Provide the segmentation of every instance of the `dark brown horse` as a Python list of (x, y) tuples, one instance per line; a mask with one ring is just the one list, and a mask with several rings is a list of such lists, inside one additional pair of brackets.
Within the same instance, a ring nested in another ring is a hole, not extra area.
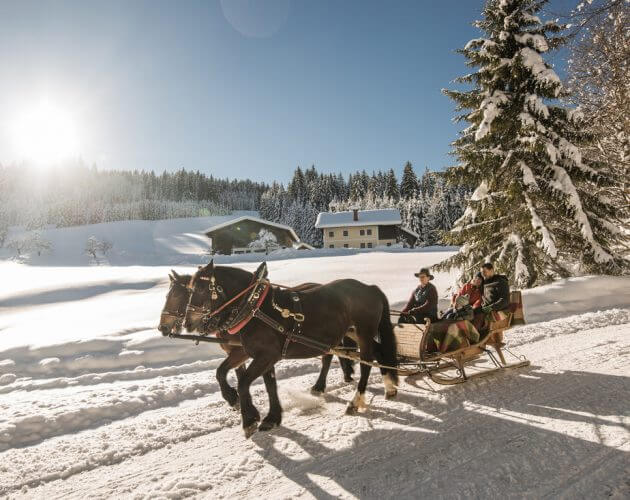
[(282, 410), (278, 397), (274, 366), (282, 358), (296, 359), (320, 356), (332, 347), (339, 345), (346, 334), (350, 334), (358, 340), (361, 360), (361, 376), (355, 396), (349, 404), (346, 413), (351, 414), (366, 408), (365, 393), (371, 368), (370, 362), (376, 359), (389, 367), (382, 370), (387, 398), (396, 395), (397, 374), (396, 343), (390, 318), (387, 298), (378, 287), (366, 285), (356, 280), (344, 279), (298, 292), (271, 286), (266, 279), (266, 264), (262, 264), (254, 274), (240, 269), (224, 266), (215, 267), (212, 261), (194, 274), (190, 284), (192, 291), (183, 326), (189, 331), (202, 331), (209, 325), (218, 332), (238, 332), (245, 351), (253, 360), (238, 379), (238, 391), (243, 426), (246, 437), (255, 432), (260, 416), (251, 399), (250, 384), (263, 375), (270, 402), (270, 411), (260, 425), (260, 430), (267, 430), (281, 424)]
[[(179, 334), (182, 328), (186, 310), (190, 297), (191, 291), (188, 287), (192, 277), (191, 275), (180, 275), (173, 270), (169, 276), (171, 283), (161, 315), (158, 329), (165, 336), (172, 334)], [(237, 408), (239, 403), (237, 391), (227, 382), (227, 375), (231, 369), (235, 369), (238, 380), (245, 370), (243, 365), (249, 357), (242, 347), (224, 344), (220, 344), (227, 356), (216, 370), (216, 375), (223, 398), (233, 407)], [(317, 381), (311, 390), (315, 393), (323, 393), (325, 389), (327, 376), (332, 359), (332, 355), (324, 355), (322, 361), (322, 367)], [(339, 358), (346, 382), (352, 382), (353, 366), (350, 360), (343, 358)], [(320, 285), (313, 283), (306, 283), (294, 288), (294, 290), (301, 290)], [(352, 340), (346, 339), (344, 345), (353, 344)]]

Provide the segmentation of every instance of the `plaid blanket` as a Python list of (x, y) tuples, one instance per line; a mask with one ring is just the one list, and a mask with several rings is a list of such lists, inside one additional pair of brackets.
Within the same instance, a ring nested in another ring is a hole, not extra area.
[(442, 353), (455, 350), (466, 345), (477, 343), (480, 338), (479, 332), (471, 322), (466, 320), (454, 321), (444, 320), (430, 324), (429, 337), (427, 344), (427, 348), (428, 352), (440, 352)]

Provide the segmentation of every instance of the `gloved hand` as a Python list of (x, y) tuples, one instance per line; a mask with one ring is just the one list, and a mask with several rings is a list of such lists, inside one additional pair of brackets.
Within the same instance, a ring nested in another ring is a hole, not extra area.
[(482, 312), (485, 314), (487, 314), (492, 311), (492, 306), (487, 305), (487, 306), (482, 307)]

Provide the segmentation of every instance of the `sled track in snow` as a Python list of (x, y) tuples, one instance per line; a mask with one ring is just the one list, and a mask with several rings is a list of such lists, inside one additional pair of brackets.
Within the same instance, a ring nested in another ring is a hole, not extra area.
[[(555, 321), (519, 328), (523, 337), (538, 336), (537, 340), (522, 344), (517, 350), (532, 359), (532, 367), (446, 388), (413, 379), (402, 381), (398, 399), (385, 402), (379, 373), (372, 376), (368, 390), (373, 397), (370, 411), (357, 417), (345, 417), (342, 412), (355, 387), (342, 383), (339, 369), (332, 370), (327, 394), (321, 399), (307, 394), (320, 364), (316, 361), (282, 363), (278, 381), (285, 410), (284, 425), (271, 433), (256, 433), (250, 441), (242, 437), (239, 414), (222, 402), (213, 381), (213, 370), (162, 378), (165, 387), (188, 387), (196, 377), (204, 377), (208, 387), (202, 394), (186, 393), (186, 397), (161, 406), (148, 407), (112, 420), (82, 418), (85, 425), (68, 426), (62, 435), (40, 435), (36, 444), (0, 452), (0, 494), (21, 497), (83, 498), (86, 493), (97, 496), (181, 497), (193, 495), (259, 497), (299, 496), (308, 492), (315, 496), (368, 497), (462, 496), (620, 496), (629, 494), (627, 457), (630, 450), (629, 385), (630, 322), (582, 330), (556, 336)], [(598, 313), (598, 321), (620, 321), (629, 314), (628, 310)], [(263, 415), (268, 402), (260, 383), (254, 392), (254, 400)], [(102, 386), (78, 387), (80, 402)], [(29, 398), (48, 391), (18, 391), (13, 392)], [(121, 391), (129, 381), (113, 383)], [(574, 318), (566, 318), (563, 323), (571, 325)]]

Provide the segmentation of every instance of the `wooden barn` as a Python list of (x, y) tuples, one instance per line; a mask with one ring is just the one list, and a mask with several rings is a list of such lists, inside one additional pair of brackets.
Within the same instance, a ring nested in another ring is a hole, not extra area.
[(204, 232), (211, 240), (212, 253), (225, 255), (234, 254), (257, 253), (268, 253), (274, 250), (287, 248), (304, 249), (314, 249), (309, 245), (301, 241), (292, 227), (251, 216), (242, 216), (211, 227)]

